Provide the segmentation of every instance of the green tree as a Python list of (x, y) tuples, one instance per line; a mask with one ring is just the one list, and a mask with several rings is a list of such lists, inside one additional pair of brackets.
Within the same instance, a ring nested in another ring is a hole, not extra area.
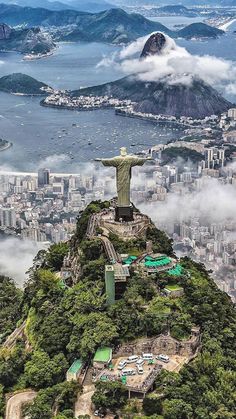
[(8, 349), (6, 352), (3, 350), (0, 355), (0, 383), (6, 388), (4, 389), (9, 389), (17, 383), (17, 381), (24, 370), (24, 365), (28, 357), (27, 353), (22, 342), (18, 342), (14, 348), (9, 353)]
[(67, 347), (70, 352), (85, 359), (89, 356), (95, 352), (98, 347), (111, 344), (118, 336), (117, 329), (112, 320), (108, 317), (106, 313), (99, 313), (93, 312), (87, 315), (83, 314), (84, 315), (79, 314), (75, 315), (73, 321), (75, 326), (73, 330), (70, 342)]
[(33, 353), (31, 360), (26, 363), (25, 368), (24, 374), (27, 385), (36, 388), (36, 389), (45, 387), (50, 386), (54, 384), (63, 380), (66, 371), (68, 367), (68, 364), (63, 354), (59, 354), (55, 356), (51, 360), (47, 353), (40, 350), (38, 350)]
[(45, 267), (46, 267), (54, 271), (60, 271), (61, 268), (63, 264), (64, 258), (68, 253), (69, 248), (67, 243), (61, 242), (62, 243), (54, 244), (49, 248), (45, 258)]
[(145, 413), (149, 416), (150, 416), (153, 414), (161, 414), (162, 412), (162, 403), (159, 395), (155, 394), (156, 393), (152, 394), (153, 393), (146, 395), (143, 401), (143, 408)]
[(114, 381), (116, 382), (96, 382), (96, 390), (92, 397), (92, 401), (97, 409), (101, 408), (108, 409), (114, 412), (118, 409), (123, 407), (127, 401), (128, 395), (127, 391), (125, 387), (122, 383)]
[(5, 340), (6, 336), (12, 332), (15, 329), (17, 322), (20, 318), (21, 314), (22, 292), (21, 290), (17, 288), (13, 280), (7, 277), (0, 276), (0, 291), (1, 289), (0, 298), (0, 344)]
[(62, 419), (74, 419), (73, 410), (73, 406), (75, 401), (77, 397), (78, 392), (81, 391), (81, 387), (79, 383), (73, 382), (63, 382), (56, 385), (44, 389), (39, 391), (37, 395), (31, 404), (26, 406), (25, 411), (25, 415), (31, 419), (51, 419), (53, 415), (53, 412), (57, 411), (58, 412), (56, 417)]
[(0, 418), (3, 417), (4, 413), (5, 405), (4, 390), (4, 388), (2, 384), (0, 384)]
[(168, 400), (164, 401), (163, 406), (163, 414), (164, 418), (169, 419), (190, 419), (193, 417), (193, 413), (191, 405), (182, 400), (178, 399), (171, 399), (173, 400)]

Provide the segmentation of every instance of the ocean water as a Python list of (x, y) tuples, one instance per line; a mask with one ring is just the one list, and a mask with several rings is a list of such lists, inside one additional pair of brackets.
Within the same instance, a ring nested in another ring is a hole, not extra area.
[[(0, 137), (13, 142), (13, 147), (4, 152), (0, 152), (0, 162), (1, 168), (12, 168), (16, 170), (34, 171), (40, 166), (44, 165), (53, 170), (72, 172), (77, 171), (80, 164), (98, 157), (111, 156), (118, 151), (119, 147), (127, 145), (131, 151), (140, 151), (154, 144), (166, 142), (171, 139), (178, 138), (182, 133), (176, 130), (168, 129), (149, 122), (116, 116), (113, 110), (82, 111), (82, 112), (44, 108), (39, 105), (40, 98), (23, 97), (0, 93)], [(53, 56), (35, 61), (23, 61), (21, 54), (11, 53), (0, 53), (0, 76), (16, 72), (22, 72), (43, 81), (56, 88), (75, 89), (80, 87), (98, 84), (114, 80), (125, 75), (113, 67), (98, 68), (97, 64), (105, 57), (110, 57), (119, 50), (119, 47), (102, 44), (89, 44), (69, 43), (60, 45)], [(178, 44), (187, 48), (193, 54), (209, 54), (236, 61), (235, 34), (230, 32), (218, 40), (196, 41), (177, 40)]]
[(181, 25), (186, 26), (192, 23), (202, 22), (204, 18), (200, 17), (193, 17), (191, 18), (183, 16), (163, 16), (161, 17), (149, 17), (150, 20), (159, 22), (161, 23), (168, 28), (174, 30), (178, 30), (178, 26), (177, 28), (176, 25)]

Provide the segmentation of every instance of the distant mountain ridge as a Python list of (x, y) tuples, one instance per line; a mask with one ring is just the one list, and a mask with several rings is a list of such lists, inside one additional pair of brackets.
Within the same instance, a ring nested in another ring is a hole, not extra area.
[(44, 0), (37, 0), (37, 5), (32, 4), (32, 0), (5, 0), (4, 3), (10, 5), (16, 5), (24, 7), (39, 8), (45, 8), (45, 9), (57, 11), (70, 9), (73, 10), (89, 12), (98, 12), (106, 10), (110, 8), (115, 7), (114, 5), (110, 4), (104, 0), (93, 0), (89, 1), (79, 0), (64, 0), (60, 1), (54, 0), (56, 1)]
[(4, 24), (0, 24), (0, 51), (17, 51), (26, 54), (47, 54), (56, 46), (49, 35), (45, 35), (41, 32), (40, 28), (23, 28), (15, 29), (3, 23)]
[(52, 26), (58, 27), (58, 32), (55, 39), (59, 41), (86, 41), (91, 42), (126, 43), (134, 40), (139, 37), (157, 31), (162, 32), (174, 38), (186, 36), (188, 38), (200, 36), (205, 37), (216, 37), (221, 35), (225, 32), (202, 23), (191, 25), (188, 30), (185, 28), (187, 32), (181, 31), (172, 31), (165, 26), (158, 22), (152, 21), (147, 19), (141, 15), (136, 13), (128, 14), (124, 10), (116, 8), (97, 13), (92, 13), (80, 12), (73, 10), (54, 11), (41, 8), (35, 8), (14, 6), (10, 5), (0, 4), (0, 21), (4, 22), (11, 25), (21, 25), (27, 23), (28, 26), (43, 26), (49, 28)]

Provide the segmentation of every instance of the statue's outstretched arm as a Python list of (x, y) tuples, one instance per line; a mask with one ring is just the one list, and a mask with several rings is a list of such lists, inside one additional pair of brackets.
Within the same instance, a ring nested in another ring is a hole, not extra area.
[(117, 166), (116, 160), (112, 158), (110, 159), (108, 159), (96, 158), (95, 161), (99, 161), (105, 166)]
[(146, 157), (148, 158), (137, 158), (133, 159), (132, 164), (132, 166), (140, 166), (144, 165), (145, 162), (153, 159), (150, 157)]

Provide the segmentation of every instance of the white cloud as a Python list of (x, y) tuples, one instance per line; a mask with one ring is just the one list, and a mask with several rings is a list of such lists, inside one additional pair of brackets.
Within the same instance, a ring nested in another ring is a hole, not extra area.
[(116, 66), (126, 74), (135, 74), (138, 79), (145, 81), (159, 81), (164, 79), (171, 84), (189, 84), (191, 81), (191, 75), (202, 79), (206, 82), (219, 88), (224, 88), (226, 93), (236, 93), (236, 67), (234, 62), (208, 55), (201, 56), (199, 55), (192, 55), (184, 48), (177, 45), (173, 39), (166, 35), (167, 42), (161, 54), (153, 56), (149, 56), (141, 60), (139, 58), (145, 43), (150, 35), (140, 38), (126, 47), (118, 54), (103, 59), (98, 66)]
[(211, 178), (202, 178), (202, 185), (201, 190), (181, 195), (173, 193), (169, 193), (165, 202), (139, 205), (140, 209), (146, 213), (154, 219), (154, 221), (161, 225), (162, 224), (173, 225), (174, 222), (183, 221), (187, 221), (193, 217), (197, 217), (204, 221), (212, 223), (226, 222), (228, 220), (235, 220), (236, 196), (236, 186), (221, 184), (217, 179)]
[(43, 248), (42, 243), (37, 243), (29, 241), (23, 241), (14, 237), (8, 237), (0, 240), (0, 274), (8, 276), (14, 279), (19, 286), (22, 286), (26, 279), (26, 271), (32, 266), (34, 257), (35, 257), (39, 250)]
[(66, 154), (55, 154), (51, 155), (46, 158), (39, 161), (38, 168), (48, 168), (52, 170), (56, 170), (60, 171), (61, 170), (63, 171), (64, 166), (65, 168), (65, 163), (68, 163), (70, 160), (70, 156)]

